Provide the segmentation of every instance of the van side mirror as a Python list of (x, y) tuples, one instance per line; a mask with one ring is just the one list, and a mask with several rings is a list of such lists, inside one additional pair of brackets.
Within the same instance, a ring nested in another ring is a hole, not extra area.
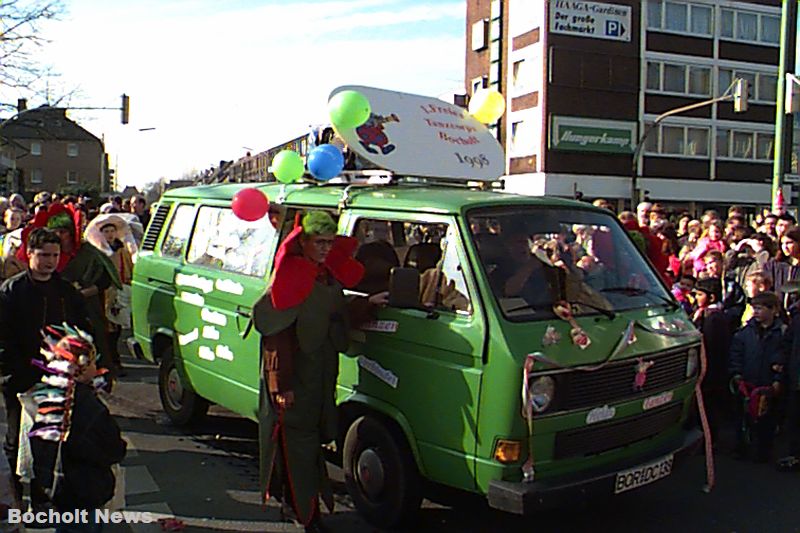
[(421, 307), (419, 294), (420, 280), (419, 271), (415, 268), (395, 267), (390, 270), (389, 291), (389, 306), (399, 308), (412, 308), (417, 309)]

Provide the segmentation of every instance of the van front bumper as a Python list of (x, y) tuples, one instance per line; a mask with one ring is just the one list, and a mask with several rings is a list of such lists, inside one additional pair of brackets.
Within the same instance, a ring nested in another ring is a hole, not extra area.
[(561, 477), (528, 483), (501, 481), (495, 480), (490, 482), (487, 497), (490, 507), (514, 514), (527, 514), (532, 512), (557, 506), (561, 503), (569, 502), (575, 503), (577, 499), (614, 494), (616, 475), (620, 472), (645, 464), (670, 454), (674, 455), (675, 465), (696, 449), (702, 438), (702, 432), (698, 429), (693, 429), (683, 433), (677, 438), (663, 446), (635, 458), (604, 466), (594, 470), (583, 471), (573, 477)]

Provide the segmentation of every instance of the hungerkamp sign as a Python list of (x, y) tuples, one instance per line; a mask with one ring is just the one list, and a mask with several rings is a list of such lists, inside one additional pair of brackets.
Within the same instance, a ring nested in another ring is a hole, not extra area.
[(636, 144), (636, 124), (632, 122), (580, 118), (576, 117), (554, 116), (552, 120), (550, 134), (550, 148), (553, 150), (594, 152), (628, 154), (632, 153)]

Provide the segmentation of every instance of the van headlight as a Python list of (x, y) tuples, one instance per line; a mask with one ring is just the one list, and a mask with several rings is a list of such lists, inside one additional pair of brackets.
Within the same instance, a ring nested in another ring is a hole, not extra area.
[(692, 348), (688, 350), (686, 366), (685, 372), (686, 378), (694, 377), (697, 373), (699, 362), (699, 353), (697, 348)]
[(541, 376), (534, 380), (529, 386), (529, 399), (535, 413), (544, 413), (550, 406), (554, 397), (555, 389), (555, 382), (553, 378), (549, 376)]

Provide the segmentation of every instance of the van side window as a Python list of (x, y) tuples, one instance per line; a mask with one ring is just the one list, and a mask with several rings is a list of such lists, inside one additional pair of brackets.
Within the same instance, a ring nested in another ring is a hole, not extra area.
[(199, 210), (197, 220), (187, 256), (187, 261), (192, 264), (207, 266), (250, 276), (261, 277), (265, 275), (270, 250), (277, 232), (272, 224), (263, 219), (251, 223), (238, 218), (229, 208), (203, 206)]
[(466, 283), (457, 253), (457, 239), (456, 230), (446, 224), (393, 221), (374, 219), (362, 219), (357, 222), (354, 235), (361, 242), (355, 257), (365, 266), (365, 277), (355, 290), (372, 294), (388, 290), (391, 269), (399, 266), (417, 269), (420, 275), (420, 300), (423, 305), (442, 310), (470, 313), (472, 308)]
[(177, 207), (171, 220), (165, 237), (162, 244), (161, 251), (162, 256), (177, 258), (182, 256), (185, 245), (189, 239), (194, 221), (194, 206), (188, 205), (181, 205)]

